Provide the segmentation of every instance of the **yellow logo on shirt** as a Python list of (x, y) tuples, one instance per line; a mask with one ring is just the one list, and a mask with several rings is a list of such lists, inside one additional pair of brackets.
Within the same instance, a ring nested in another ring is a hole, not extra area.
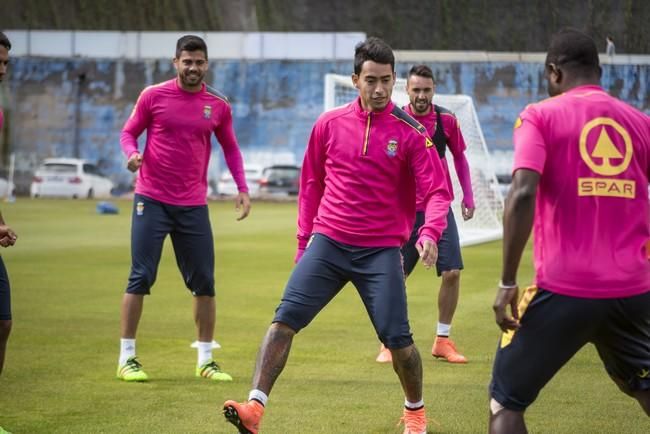
[[(608, 178), (622, 173), (629, 167), (633, 154), (633, 148), (630, 136), (626, 129), (612, 118), (601, 117), (590, 120), (583, 128), (580, 136), (579, 147), (581, 158), (590, 169), (603, 178), (578, 178), (578, 196), (604, 196), (630, 198), (635, 198), (635, 181), (623, 179)], [(625, 150), (618, 149), (613, 139), (620, 138), (624, 142)]]
[(519, 128), (522, 124), (522, 122), (521, 117), (517, 117), (517, 118), (514, 125), (514, 129), (515, 129)]
[(433, 145), (433, 143), (431, 139), (427, 137), (425, 137), (425, 144), (426, 148), (431, 148)]

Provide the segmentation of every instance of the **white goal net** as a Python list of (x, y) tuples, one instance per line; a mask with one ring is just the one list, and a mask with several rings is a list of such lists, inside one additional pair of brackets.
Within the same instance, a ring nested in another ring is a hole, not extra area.
[[(452, 205), (459, 231), (461, 244), (465, 246), (500, 239), (502, 235), (503, 198), (500, 192), (495, 174), (471, 97), (464, 95), (451, 95), (435, 94), (434, 103), (450, 110), (457, 116), (467, 146), (466, 155), (469, 163), (476, 210), (473, 218), (467, 222), (463, 220), (460, 209), (460, 203), (462, 192), (455, 170), (452, 157), (447, 152), (447, 160), (454, 188), (454, 201)], [(355, 99), (359, 91), (353, 86), (350, 76), (327, 74), (325, 78), (325, 111), (343, 105)], [(398, 79), (393, 91), (392, 100), (401, 107), (409, 103), (405, 79)]]

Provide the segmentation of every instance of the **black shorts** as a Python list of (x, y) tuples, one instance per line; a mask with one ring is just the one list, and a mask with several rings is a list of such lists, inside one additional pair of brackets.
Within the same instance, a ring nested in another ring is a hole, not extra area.
[(197, 206), (176, 206), (165, 204), (137, 193), (134, 198), (132, 220), (131, 242), (132, 264), (126, 292), (132, 294), (148, 294), (155, 280), (165, 237), (170, 234), (178, 266), (186, 286), (196, 296), (214, 296), (214, 249), (212, 233), (207, 205)]
[[(438, 246), (438, 258), (436, 264), (437, 275), (440, 276), (443, 272), (453, 270), (463, 270), (463, 264), (458, 230), (454, 216), (450, 206), (447, 216), (447, 226), (441, 236)], [(416, 220), (409, 239), (406, 244), (402, 247), (402, 253), (404, 260), (404, 273), (409, 276), (419, 261), (419, 254), (415, 246), (419, 237), (418, 232), (421, 227), (424, 223), (424, 212), (416, 212)]]
[(11, 308), (10, 285), (5, 265), (1, 257), (0, 258), (0, 320), (12, 320)]
[(320, 234), (314, 234), (303, 256), (295, 267), (287, 284), (280, 304), (277, 309), (273, 322), (284, 323), (297, 332), (308, 325), (322, 309), (334, 298), (347, 282), (353, 282), (363, 302), (380, 341), (388, 348), (397, 349), (407, 347), (413, 343), (408, 320), (404, 277), (399, 248), (379, 248), (357, 247), (340, 243)]
[(524, 411), (536, 398), (541, 390), (567, 361), (588, 342), (594, 344), (607, 372), (612, 376), (626, 383), (631, 391), (650, 390), (650, 292), (632, 297), (613, 299), (591, 299), (570, 297), (531, 287), (526, 290), (519, 304), (521, 327), (514, 333), (504, 333), (501, 337), (494, 362), (490, 392), (491, 396), (504, 407), (516, 411)]

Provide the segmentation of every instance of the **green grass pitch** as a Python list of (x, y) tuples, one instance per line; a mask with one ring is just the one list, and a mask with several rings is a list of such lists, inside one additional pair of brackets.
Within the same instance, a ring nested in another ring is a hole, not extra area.
[[(0, 426), (15, 433), (234, 433), (219, 411), (224, 400), (247, 398), (256, 352), (291, 270), (295, 249), (296, 204), (255, 203), (250, 218), (238, 223), (232, 202), (210, 203), (216, 250), (217, 314), (216, 338), (224, 347), (214, 352), (221, 366), (236, 379), (230, 384), (215, 384), (194, 377), (196, 354), (189, 346), (195, 337), (190, 294), (184, 289), (169, 242), (165, 248), (156, 284), (146, 302), (138, 336), (138, 354), (152, 380), (145, 384), (126, 384), (115, 379), (119, 342), (119, 307), (129, 270), (130, 201), (118, 201), (120, 215), (96, 215), (93, 201), (22, 200), (1, 206), (6, 220), (20, 235), (16, 246), (2, 252), (12, 283), (14, 325), (0, 387)], [(373, 362), (379, 345), (357, 294), (350, 285), (295, 340), (289, 361), (272, 394), (262, 426), (263, 433), (396, 433), (404, 397), (391, 367)], [(501, 243), (465, 248), (460, 302), (453, 325), (453, 337), (470, 362), (464, 366), (453, 366), (430, 357), (436, 315), (437, 277), (420, 266), (408, 282), (409, 310), (414, 337), (423, 355), (427, 412), (441, 425), (430, 423), (429, 432), (460, 433), (486, 433), (487, 413), (487, 387), (498, 335), (491, 308), (500, 269)], [(532, 433), (650, 433), (650, 423), (636, 402), (620, 393), (606, 375), (592, 345), (582, 350), (543, 391), (526, 416)], [(529, 282), (532, 276), (530, 253), (528, 249), (520, 273), (520, 282)]]

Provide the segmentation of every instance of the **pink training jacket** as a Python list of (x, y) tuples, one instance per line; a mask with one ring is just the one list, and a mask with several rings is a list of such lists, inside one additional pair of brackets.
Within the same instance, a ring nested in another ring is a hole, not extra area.
[(529, 106), (522, 112), (515, 125), (514, 136), (515, 153), (513, 173), (522, 168), (540, 173), (533, 229), (536, 284), (543, 289), (569, 296), (587, 298), (614, 298), (627, 297), (650, 291), (650, 263), (647, 256), (647, 244), (650, 239), (650, 211), (648, 195), (648, 182), (650, 175), (650, 116), (607, 94), (600, 86), (587, 85), (574, 88), (563, 94)]
[(391, 102), (382, 112), (365, 112), (358, 98), (353, 102), (322, 114), (314, 125), (304, 158), (301, 176), (297, 238), (299, 251), (305, 247), (312, 233), (321, 233), (339, 242), (360, 247), (386, 247), (401, 246), (408, 238), (414, 222), (416, 187), (424, 199), (426, 216), (424, 225), (420, 231), (420, 240), (426, 238), (437, 242), (446, 226), (446, 217), (451, 199), (446, 184), (443, 168), (432, 143), (423, 127)]
[(122, 131), (120, 141), (123, 152), (128, 158), (138, 150), (137, 139), (146, 128), (147, 134), (142, 165), (138, 172), (135, 192), (167, 204), (185, 206), (206, 205), (207, 183), (207, 170), (211, 152), (211, 134), (214, 132), (223, 150), (227, 165), (240, 192), (248, 192), (244, 173), (242, 156), (233, 130), (231, 108), (226, 98), (216, 90), (204, 84), (199, 92), (189, 92), (182, 89), (175, 78), (144, 89)]
[[(466, 144), (462, 135), (459, 124), (455, 115), (443, 107), (438, 106), (441, 112), (442, 127), (447, 140), (447, 146), (453, 157), (454, 165), (463, 193), (463, 198), (462, 203), (469, 208), (475, 208), (469, 165), (465, 156)], [(436, 130), (437, 116), (435, 111), (432, 105), (430, 113), (423, 115), (416, 115), (411, 109), (410, 104), (403, 107), (405, 111), (425, 127), (432, 139)], [(448, 165), (446, 158), (442, 158), (442, 165), (444, 169), (449, 191), (452, 199), (454, 198), (453, 186)], [(418, 198), (416, 208), (419, 212), (423, 210), (422, 198)]]

